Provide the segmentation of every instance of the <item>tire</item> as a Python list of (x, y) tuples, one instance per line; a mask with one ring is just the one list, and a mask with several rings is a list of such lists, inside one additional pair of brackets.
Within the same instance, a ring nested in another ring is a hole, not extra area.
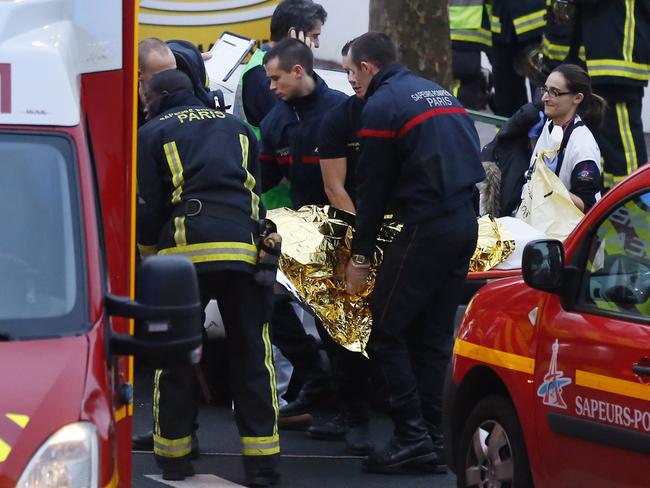
[[(456, 454), (457, 486), (464, 488), (474, 487), (483, 488), (533, 488), (528, 457), (522, 432), (515, 409), (510, 400), (502, 396), (492, 395), (484, 398), (472, 410), (463, 429)], [(490, 439), (498, 442), (495, 449), (490, 449)]]

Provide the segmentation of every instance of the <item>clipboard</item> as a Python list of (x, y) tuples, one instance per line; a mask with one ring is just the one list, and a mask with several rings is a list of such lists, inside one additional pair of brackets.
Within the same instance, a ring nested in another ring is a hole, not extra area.
[(223, 32), (210, 51), (212, 58), (205, 62), (205, 66), (209, 79), (221, 83), (226, 82), (241, 63), (246, 56), (252, 49), (255, 44), (255, 40), (229, 32)]

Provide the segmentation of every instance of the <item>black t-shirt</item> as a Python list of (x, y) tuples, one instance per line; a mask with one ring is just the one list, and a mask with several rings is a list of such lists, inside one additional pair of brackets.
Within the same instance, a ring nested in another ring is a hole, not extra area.
[(345, 188), (352, 201), (355, 202), (356, 189), (355, 178), (355, 172), (360, 150), (360, 145), (357, 133), (361, 126), (361, 114), (366, 101), (354, 95), (343, 102), (331, 109), (325, 116), (321, 124), (319, 135), (319, 151), (320, 159), (328, 159), (347, 158), (347, 164), (345, 184)]

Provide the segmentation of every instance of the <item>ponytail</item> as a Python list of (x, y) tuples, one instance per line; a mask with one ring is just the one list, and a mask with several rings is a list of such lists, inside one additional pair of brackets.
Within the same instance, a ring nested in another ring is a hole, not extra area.
[(588, 95), (585, 94), (585, 98), (578, 108), (578, 113), (588, 127), (593, 130), (599, 128), (602, 124), (605, 110), (607, 109), (607, 104), (604, 98), (592, 92)]

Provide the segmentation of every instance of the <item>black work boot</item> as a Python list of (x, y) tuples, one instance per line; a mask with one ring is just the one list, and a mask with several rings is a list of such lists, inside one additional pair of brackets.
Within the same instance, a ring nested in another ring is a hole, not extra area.
[(190, 461), (186, 461), (188, 462), (182, 464), (176, 465), (171, 465), (162, 467), (162, 479), (172, 481), (181, 481), (188, 477), (195, 476), (195, 471)]
[(331, 391), (321, 380), (313, 380), (307, 382), (300, 391), (296, 399), (280, 408), (279, 410), (278, 427), (285, 429), (289, 429), (302, 430), (308, 427), (311, 423), (313, 419), (311, 413), (315, 408), (324, 404), (331, 395)]
[(307, 437), (317, 440), (327, 440), (334, 441), (345, 440), (347, 428), (345, 421), (344, 414), (340, 413), (324, 422), (314, 424), (308, 428), (306, 433)]
[(243, 456), (243, 460), (245, 475), (245, 485), (251, 487), (266, 487), (278, 484), (281, 479), (281, 475), (279, 471), (279, 454), (267, 456)]
[(369, 423), (368, 419), (346, 422), (347, 429), (345, 435), (346, 448), (351, 453), (355, 455), (366, 455), (370, 453), (372, 449), (369, 439)]
[[(134, 435), (132, 438), (132, 450), (141, 451), (153, 451), (153, 430), (141, 435)], [(192, 450), (191, 452), (190, 459), (198, 459), (200, 455), (198, 439), (196, 432), (193, 431), (191, 441)]]
[(383, 450), (375, 451), (368, 456), (364, 465), (365, 471), (375, 473), (390, 473), (409, 472), (415, 470), (435, 471), (435, 463), (437, 456), (430, 436), (422, 418), (417, 414), (410, 417), (404, 417), (394, 418), (395, 426), (394, 436)]

